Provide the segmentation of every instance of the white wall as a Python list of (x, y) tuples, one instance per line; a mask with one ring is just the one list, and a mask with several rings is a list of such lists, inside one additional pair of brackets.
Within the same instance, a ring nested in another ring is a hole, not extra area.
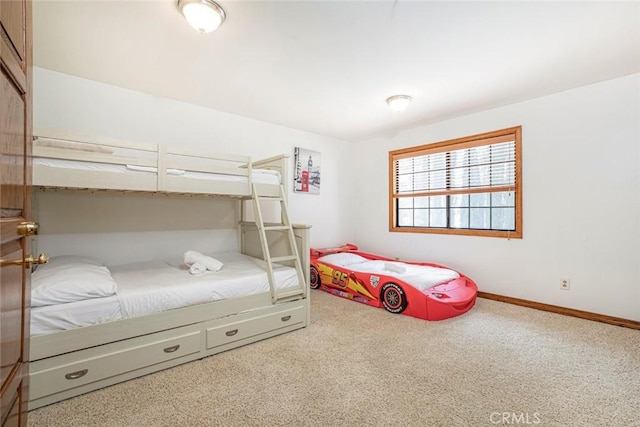
[[(358, 143), (350, 143), (98, 83), (38, 68), (34, 69), (34, 125), (127, 139), (202, 147), (262, 157), (284, 152), (292, 155), (295, 145), (322, 152), (322, 187), (320, 196), (293, 194), (288, 184), (291, 219), (295, 222), (312, 224), (312, 247), (333, 246), (351, 240), (367, 251), (408, 259), (438, 262), (459, 269), (474, 278), (483, 291), (640, 321), (640, 75), (633, 75), (541, 98), (409, 130), (390, 137)], [(524, 239), (519, 240), (443, 235), (392, 233), (388, 231), (388, 194), (387, 157), (390, 150), (465, 136), (522, 124), (523, 130)], [(128, 231), (114, 234), (48, 235), (51, 246), (77, 251), (88, 245), (92, 251), (112, 252), (125, 243), (131, 256), (141, 257), (150, 250), (158, 251), (159, 242), (172, 238), (181, 248), (193, 239), (198, 246), (208, 244), (206, 239), (222, 237), (222, 249), (234, 245), (224, 230), (209, 230), (197, 238), (193, 231), (151, 230), (138, 233)], [(559, 290), (561, 278), (571, 279), (571, 291)]]
[[(482, 291), (640, 321), (640, 74), (628, 76), (520, 103), (405, 131), (392, 137), (366, 141), (353, 145), (354, 157), (358, 156), (355, 199), (358, 212), (355, 240), (363, 249), (405, 259), (437, 262), (459, 269), (477, 281)], [(388, 232), (388, 152), (395, 149), (451, 139), (504, 128), (523, 125), (523, 240), (426, 234), (392, 233)], [(569, 278), (571, 290), (561, 290), (559, 285), (561, 278)]]
[[(348, 146), (344, 141), (254, 120), (193, 105), (157, 97), (39, 68), (34, 68), (34, 127), (51, 128), (130, 140), (178, 145), (249, 155), (256, 159), (284, 153), (291, 156), (286, 188), (289, 193), (289, 213), (292, 222), (314, 225), (311, 231), (311, 245), (321, 247), (353, 239), (350, 223), (345, 218), (352, 200), (350, 191), (344, 184), (351, 182), (352, 166), (347, 160)], [(321, 152), (322, 181), (320, 195), (293, 194), (292, 190), (293, 150), (297, 146)], [(130, 231), (119, 235), (124, 243), (129, 241), (139, 247), (143, 244), (139, 235)], [(38, 248), (55, 251), (43, 235)], [(88, 249), (100, 252), (99, 245), (94, 238)], [(149, 231), (152, 235), (148, 242), (156, 242), (157, 231)], [(126, 210), (120, 214), (122, 221), (127, 221)], [(48, 207), (46, 200), (41, 202), (41, 207)], [(150, 249), (157, 251), (157, 246), (151, 243)], [(188, 213), (176, 213), (188, 219)], [(48, 224), (41, 224), (44, 231)], [(292, 108), (304, 108), (295, 104)], [(75, 250), (81, 248), (74, 243)]]

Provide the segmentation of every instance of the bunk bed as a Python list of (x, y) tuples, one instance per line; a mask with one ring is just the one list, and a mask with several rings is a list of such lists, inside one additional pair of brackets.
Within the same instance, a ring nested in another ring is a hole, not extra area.
[(250, 156), (210, 152), (182, 147), (172, 148), (162, 144), (132, 142), (52, 130), (35, 130), (34, 135), (33, 158), (33, 186), (44, 188), (69, 189), (99, 191), (153, 192), (177, 194), (194, 194), (220, 196), (246, 197), (251, 195), (252, 186), (256, 186), (260, 195), (277, 197), (280, 193), (280, 182), (286, 171), (286, 156), (282, 155), (253, 162)]
[[(207, 197), (232, 197), (238, 199), (241, 220), (238, 227), (240, 256), (253, 259), (264, 271), (269, 286), (246, 295), (220, 299), (87, 326), (32, 335), (30, 341), (30, 410), (104, 387), (298, 329), (307, 327), (310, 317), (309, 291), (309, 226), (292, 224), (288, 217), (285, 192), (281, 182), (287, 175), (286, 155), (253, 162), (249, 156), (201, 152), (184, 148), (174, 149), (163, 145), (134, 143), (50, 130), (35, 130), (34, 135), (33, 160), (33, 186), (42, 191), (71, 191), (176, 194)], [(265, 200), (280, 201), (280, 222), (271, 223), (264, 222), (260, 203)], [(277, 287), (277, 273), (283, 268), (291, 268), (295, 277), (295, 285), (284, 290)], [(254, 219), (246, 222), (245, 201), (252, 201)], [(115, 279), (119, 269), (113, 267)]]

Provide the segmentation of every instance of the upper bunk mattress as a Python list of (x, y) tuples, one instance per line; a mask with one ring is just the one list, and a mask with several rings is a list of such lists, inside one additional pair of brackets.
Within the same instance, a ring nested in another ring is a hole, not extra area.
[[(87, 162), (72, 160), (54, 159), (33, 157), (33, 167), (45, 167), (58, 168), (72, 170), (97, 171), (127, 174), (156, 174), (158, 168), (137, 166), (131, 165), (122, 165), (106, 163)], [(247, 176), (210, 173), (196, 172), (174, 169), (168, 169), (166, 174), (187, 178), (234, 182), (247, 182)], [(257, 169), (252, 169), (252, 179), (254, 183), (265, 184), (280, 184), (281, 180), (280, 174), (277, 170)]]
[[(198, 304), (268, 292), (270, 288), (264, 261), (237, 253), (225, 252), (221, 253), (207, 254), (222, 262), (225, 266), (219, 271), (208, 271), (201, 275), (196, 276), (189, 273), (189, 268), (179, 260), (141, 262), (108, 267), (117, 285), (117, 292), (115, 296), (94, 298), (75, 302), (31, 308), (31, 336), (33, 336), (139, 316)], [(273, 268), (277, 289), (293, 288), (299, 284), (296, 269), (274, 263)]]

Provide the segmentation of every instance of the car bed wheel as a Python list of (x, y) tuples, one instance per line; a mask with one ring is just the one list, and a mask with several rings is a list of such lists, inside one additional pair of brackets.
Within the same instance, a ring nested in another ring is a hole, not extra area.
[(313, 289), (317, 289), (321, 286), (321, 282), (320, 275), (318, 271), (315, 267), (311, 266), (310, 269), (310, 288)]
[(406, 295), (402, 288), (398, 284), (394, 283), (386, 283), (381, 290), (381, 298), (384, 308), (388, 311), (392, 313), (402, 313), (406, 309), (407, 305), (407, 300)]

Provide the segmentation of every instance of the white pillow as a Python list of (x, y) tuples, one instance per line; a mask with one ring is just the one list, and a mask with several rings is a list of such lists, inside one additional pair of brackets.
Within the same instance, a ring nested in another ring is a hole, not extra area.
[(48, 263), (39, 265), (37, 266), (36, 271), (40, 274), (45, 271), (52, 271), (71, 266), (75, 267), (80, 266), (98, 266), (96, 267), (105, 266), (100, 261), (90, 257), (74, 255), (63, 255), (61, 256), (57, 256), (51, 257)]
[(385, 262), (384, 265), (385, 269), (399, 274), (405, 274), (407, 269), (405, 265), (401, 263), (397, 262)]
[(333, 264), (341, 266), (346, 266), (350, 265), (365, 262), (370, 260), (359, 255), (353, 253), (343, 252), (340, 253), (336, 253), (323, 256), (318, 259), (319, 261)]
[(35, 307), (73, 302), (93, 298), (110, 296), (115, 294), (117, 290), (117, 285), (113, 279), (107, 267), (102, 265), (98, 261), (85, 257), (63, 256), (52, 258), (49, 263), (39, 266), (32, 275), (31, 307)]

